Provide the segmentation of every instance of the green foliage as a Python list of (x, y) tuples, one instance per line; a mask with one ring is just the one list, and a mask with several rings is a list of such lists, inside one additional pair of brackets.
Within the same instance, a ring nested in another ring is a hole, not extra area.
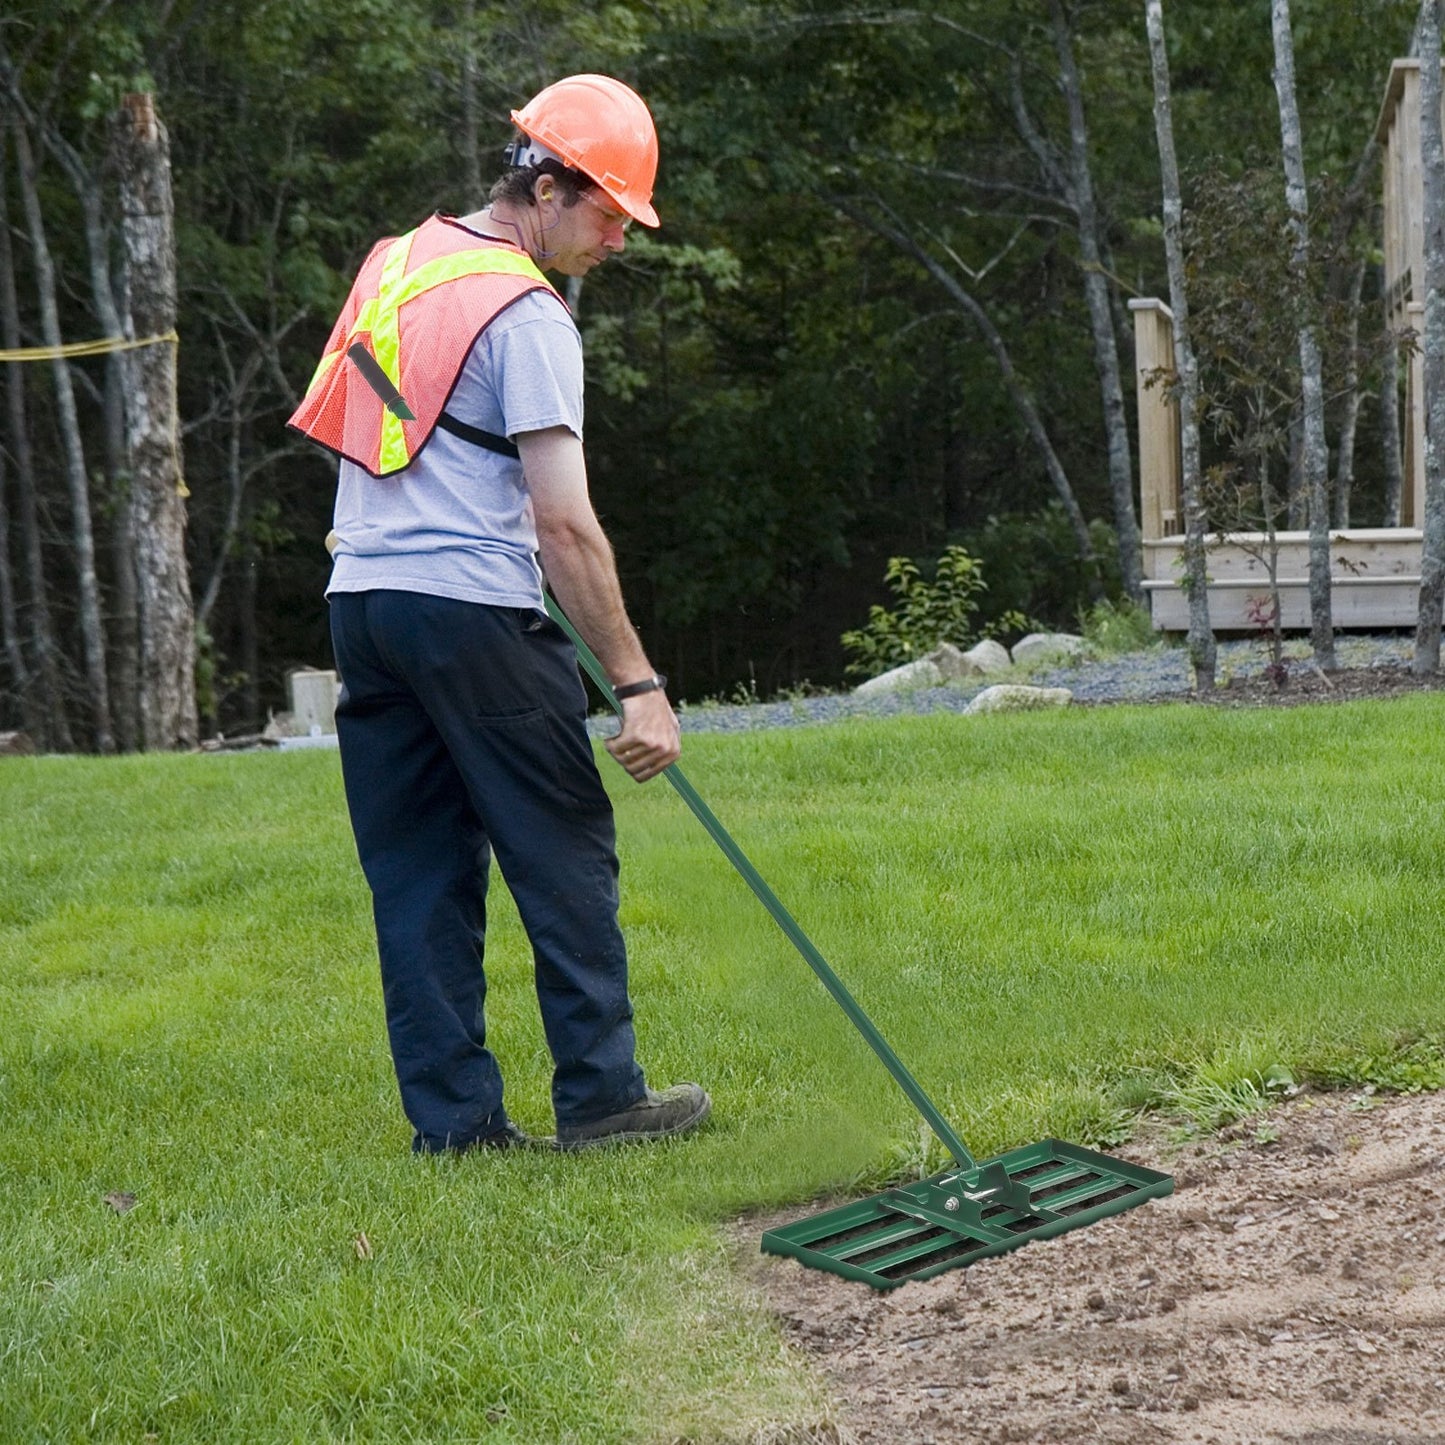
[[(980, 563), (990, 585), (983, 615), (990, 619), (1012, 613), (1035, 619), (1040, 628), (1060, 629), (1072, 626), (1087, 603), (1089, 578), (1079, 561), (1071, 527), (1061, 505), (1051, 501), (1031, 513), (1008, 512), (988, 515), (981, 524), (964, 530), (960, 540)], [(1117, 568), (1113, 566), (1114, 544), (1112, 530), (1098, 519), (1089, 526), (1095, 551), (1105, 564), (1106, 583), (1113, 592), (1118, 590)]]
[(922, 657), (944, 642), (964, 647), (974, 638), (973, 619), (979, 608), (978, 597), (986, 588), (980, 565), (961, 545), (950, 546), (936, 562), (932, 577), (926, 580), (917, 564), (905, 557), (890, 558), (884, 580), (897, 599), (891, 607), (871, 606), (866, 626), (843, 633), (842, 646), (853, 656), (847, 669), (850, 675), (874, 676), (890, 668)]
[(1094, 605), (1081, 617), (1080, 632), (1096, 654), (1108, 656), (1141, 651), (1160, 646), (1160, 637), (1153, 627), (1149, 608), (1123, 600), (1104, 599)]

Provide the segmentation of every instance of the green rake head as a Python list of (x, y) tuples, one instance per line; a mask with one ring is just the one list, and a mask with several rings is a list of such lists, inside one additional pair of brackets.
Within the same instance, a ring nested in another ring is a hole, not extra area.
[(916, 1183), (816, 1214), (763, 1234), (763, 1252), (795, 1257), (802, 1263), (886, 1290), (1078, 1228), (1173, 1192), (1173, 1177), (1050, 1138), (996, 1157), (971, 1172), (955, 1168)]

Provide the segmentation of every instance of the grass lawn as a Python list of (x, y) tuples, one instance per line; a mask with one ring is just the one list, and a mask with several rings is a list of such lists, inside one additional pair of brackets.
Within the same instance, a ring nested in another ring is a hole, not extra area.
[[(665, 783), (638, 789), (604, 759), (619, 810), (624, 899), (643, 1063), (656, 1084), (695, 1077), (715, 1094), (715, 1123), (697, 1139), (594, 1156), (412, 1157), (385, 1046), (367, 898), (348, 833), (334, 753), (3, 761), (0, 783), (0, 1438), (7, 1442), (611, 1442), (763, 1440), (771, 1424), (825, 1419), (827, 1403), (734, 1276), (718, 1223), (748, 1205), (782, 1203), (944, 1162), (890, 1079)], [(1174, 707), (862, 722), (749, 736), (689, 736), (685, 769), (971, 1147), (981, 1154), (1050, 1134), (1094, 1144), (1120, 1139), (1136, 1109), (1164, 1104), (1209, 1120), (1260, 1097), (1272, 1072), (1420, 1088), (1445, 1083), (1440, 883), (1445, 852), (1445, 697), (1424, 694), (1392, 702), (1236, 712)], [(500, 886), (491, 906), (489, 1023), (519, 1123), (549, 1131), (548, 1070), (523, 934)]]

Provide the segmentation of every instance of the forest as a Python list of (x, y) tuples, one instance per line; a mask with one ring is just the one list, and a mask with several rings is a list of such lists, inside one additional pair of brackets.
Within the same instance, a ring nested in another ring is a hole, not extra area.
[[(200, 734), (251, 732), (285, 706), (288, 669), (331, 666), (324, 596), (334, 466), (286, 427), (360, 261), (377, 238), (481, 205), (511, 134), (508, 112), (559, 75), (592, 70), (622, 77), (649, 101), (661, 136), (657, 233), (630, 232), (626, 253), (567, 291), (586, 343), (588, 472), (634, 619), (676, 698), (749, 697), (845, 683), (843, 636), (886, 600), (889, 559), (909, 557), (928, 575), (950, 548), (964, 547), (984, 581), (978, 629), (1076, 628), (1091, 607), (1140, 599), (1135, 371), (1127, 301), (1169, 295), (1145, 0), (941, 0), (921, 7), (810, 0), (641, 0), (503, 5), (481, 0), (6, 0), (0, 12), (0, 417), (0, 729), (24, 728), (49, 750), (124, 751), (144, 744), (135, 578), (150, 524), (132, 496), (134, 351), (75, 354), (74, 343), (145, 337), (131, 310), (134, 259), (125, 234), (125, 98), (149, 94), (168, 141), (176, 258), (174, 359)], [(1202, 450), (1216, 504), (1244, 455), (1272, 457), (1291, 516), (1308, 508), (1296, 320), (1305, 290), (1319, 314), (1333, 522), (1375, 526), (1399, 517), (1396, 339), (1385, 332), (1374, 131), (1392, 58), (1413, 53), (1417, 0), (1292, 0), (1287, 13), (1316, 251), (1309, 277), (1295, 282), (1276, 75), (1278, 0), (1170, 0), (1162, 8), (1203, 405)]]

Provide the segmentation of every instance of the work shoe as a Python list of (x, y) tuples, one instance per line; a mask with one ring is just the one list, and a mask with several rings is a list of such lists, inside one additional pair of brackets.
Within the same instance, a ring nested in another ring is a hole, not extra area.
[(696, 1083), (682, 1083), (658, 1093), (648, 1088), (644, 1097), (622, 1111), (582, 1125), (558, 1126), (557, 1149), (573, 1151), (621, 1142), (651, 1140), (680, 1134), (695, 1129), (707, 1119), (711, 1108), (710, 1096)]
[(551, 1140), (540, 1140), (528, 1135), (514, 1123), (509, 1121), (502, 1128), (484, 1136), (458, 1144), (432, 1144), (415, 1135), (413, 1145), (413, 1152), (436, 1155), (462, 1155), (477, 1150), (495, 1150), (540, 1148), (549, 1145)]
[(535, 1147), (538, 1141), (527, 1135), (518, 1125), (509, 1121), (502, 1129), (477, 1140), (467, 1147), (494, 1150)]

